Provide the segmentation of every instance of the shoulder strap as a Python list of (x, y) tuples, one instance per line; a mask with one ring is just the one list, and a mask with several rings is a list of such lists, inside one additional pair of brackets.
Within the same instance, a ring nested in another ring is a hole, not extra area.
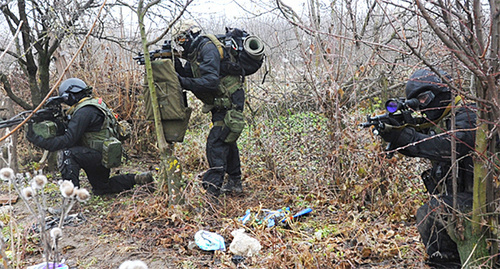
[(222, 43), (219, 40), (215, 35), (211, 34), (207, 34), (203, 36), (205, 36), (210, 39), (212, 43), (216, 46), (218, 50), (220, 55), (220, 59), (222, 60), (224, 58), (223, 47)]

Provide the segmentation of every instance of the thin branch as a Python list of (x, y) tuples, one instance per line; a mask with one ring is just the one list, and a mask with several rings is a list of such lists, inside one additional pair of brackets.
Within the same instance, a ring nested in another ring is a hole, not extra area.
[[(149, 46), (158, 42), (162, 39), (163, 39), (166, 34), (170, 31), (172, 27), (182, 16), (186, 10), (187, 8), (194, 0), (188, 0), (182, 8), (179, 14), (170, 22), (162, 33), (156, 38), (151, 41), (147, 42), (146, 46), (149, 47)], [(148, 5), (145, 10), (144, 12), (146, 12), (149, 7), (149, 5)]]
[(455, 43), (450, 40), (443, 31), (437, 24), (429, 15), (426, 8), (422, 5), (421, 0), (416, 0), (417, 6), (421, 13), (423, 17), (431, 28), (445, 45), (449, 48), (460, 61), (465, 64), (470, 71), (474, 73), (477, 77), (481, 79), (481, 81), (486, 81), (486, 76), (481, 71), (475, 63), (470, 61), (470, 60), (465, 54), (461, 53), (460, 54), (461, 50), (457, 47)]
[(71, 59), (52, 88), (45, 97), (40, 103), (32, 112), (32, 113), (11, 131), (4, 136), (0, 138), (0, 142), (4, 140), (15, 132), (23, 126), (26, 122), (30, 120), (33, 115), (44, 105), (47, 100), (56, 90), (59, 85), (63, 79), (65, 74), (74, 61), (81, 50), (82, 50), (95, 26), (104, 7), (107, 0), (104, 0), (94, 21), (88, 33), (85, 37), (80, 46)]

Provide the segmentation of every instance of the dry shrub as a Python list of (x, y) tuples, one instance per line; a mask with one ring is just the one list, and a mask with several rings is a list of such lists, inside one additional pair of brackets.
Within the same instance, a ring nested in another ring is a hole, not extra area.
[[(184, 191), (186, 205), (177, 207), (168, 207), (166, 194), (144, 195), (141, 188), (118, 197), (103, 222), (104, 232), (120, 237), (133, 237), (148, 252), (160, 251), (156, 246), (172, 251), (181, 266), (188, 260), (197, 267), (232, 266), (229, 252), (211, 254), (189, 247), (195, 232), (200, 229), (207, 229), (223, 235), (229, 245), (232, 231), (243, 226), (238, 220), (248, 210), (290, 208), (293, 213), (310, 206), (314, 212), (290, 224), (271, 228), (246, 226), (247, 232), (259, 240), (263, 247), (258, 257), (244, 260), (247, 266), (262, 268), (354, 268), (363, 267), (392, 268), (404, 265), (410, 268), (422, 266), (422, 246), (416, 239), (414, 212), (423, 199), (423, 188), (418, 178), (420, 167), (412, 160), (400, 157), (386, 158), (379, 139), (368, 130), (360, 130), (356, 125), (366, 117), (354, 108), (337, 113), (318, 110), (316, 103), (303, 87), (278, 89), (270, 86), (266, 89), (256, 87), (248, 92), (248, 125), (239, 141), (245, 193), (242, 197), (222, 196), (218, 206), (209, 199), (201, 187), (198, 175), (208, 167), (205, 157), (205, 144), (210, 116), (200, 113), (199, 102), (190, 99), (190, 103), (195, 109), (184, 143), (175, 145), (175, 154), (182, 163), (184, 177), (188, 183)], [(118, 50), (89, 49), (96, 61), (76, 64), (74, 74), (95, 87), (97, 95), (104, 98), (120, 117), (131, 122), (134, 132), (127, 147), (132, 157), (145, 158), (153, 166), (158, 163), (154, 127), (150, 122), (145, 121), (142, 102), (142, 68), (125, 59), (131, 55), (120, 55)], [(144, 165), (133, 158), (126, 170)], [(331, 119), (339, 113), (340, 119)]]
[[(208, 130), (207, 126), (193, 126), (187, 135), (185, 143), (177, 146), (176, 151), (183, 165), (184, 176), (188, 183), (184, 193), (187, 204), (179, 207), (167, 207), (164, 193), (137, 199), (121, 198), (108, 216), (108, 231), (131, 236), (148, 246), (161, 246), (176, 252), (180, 265), (187, 263), (188, 256), (190, 263), (200, 266), (232, 266), (230, 252), (216, 253), (207, 260), (208, 253), (190, 245), (196, 231), (203, 229), (219, 233), (225, 238), (228, 246), (232, 238), (230, 232), (241, 227), (246, 227), (247, 232), (259, 240), (263, 247), (257, 258), (247, 258), (244, 263), (252, 268), (353, 268), (366, 267), (389, 268), (404, 265), (410, 268), (422, 267), (423, 246), (419, 243), (415, 225), (414, 213), (424, 197), (422, 186), (418, 179), (419, 167), (415, 161), (396, 154), (394, 158), (386, 158), (379, 139), (368, 130), (359, 130), (357, 125), (364, 116), (355, 114), (344, 119), (341, 140), (334, 143), (328, 140), (330, 132), (328, 120), (319, 112), (289, 110), (287, 114), (279, 113), (269, 106), (268, 111), (251, 120), (239, 141), (244, 177), (245, 196), (240, 197), (222, 196), (218, 206), (207, 198), (197, 175), (207, 167), (204, 157), (204, 142)], [(246, 210), (278, 209), (289, 207), (293, 213), (307, 207), (314, 208), (312, 213), (290, 224), (271, 228), (260, 226), (243, 226), (238, 220)], [(125, 207), (120, 206), (124, 199), (134, 205)]]

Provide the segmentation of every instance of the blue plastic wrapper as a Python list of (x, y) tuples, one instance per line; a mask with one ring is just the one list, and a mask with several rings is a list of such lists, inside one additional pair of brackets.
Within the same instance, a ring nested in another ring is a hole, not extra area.
[(239, 219), (244, 225), (250, 222), (254, 224), (261, 225), (265, 225), (265, 227), (269, 228), (273, 227), (279, 223), (286, 223), (286, 221), (292, 220), (312, 212), (311, 208), (304, 209), (293, 215), (292, 216), (289, 207), (285, 207), (287, 208), (275, 210), (263, 209), (256, 213), (252, 213), (250, 209), (247, 209), (244, 216), (239, 218)]
[(219, 250), (224, 251), (226, 250), (225, 245), (224, 239), (221, 235), (203, 230), (199, 230), (194, 236), (196, 245), (202, 249), (202, 250), (211, 251)]

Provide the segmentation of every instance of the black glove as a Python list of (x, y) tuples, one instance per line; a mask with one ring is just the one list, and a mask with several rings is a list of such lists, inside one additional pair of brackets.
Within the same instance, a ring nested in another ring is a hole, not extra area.
[(380, 136), (387, 142), (394, 142), (399, 136), (402, 130), (398, 128), (394, 128), (400, 126), (400, 124), (394, 119), (389, 117), (379, 120), (384, 124), (380, 124), (380, 127), (376, 128)]
[(184, 78), (185, 77), (183, 77), (177, 73), (177, 77), (181, 86), (182, 89), (188, 90), (190, 89), (185, 89), (183, 84)]
[(43, 138), (35, 133), (33, 130), (33, 124), (29, 122), (27, 127), (28, 127), (26, 135), (27, 140), (34, 144), (38, 146), (43, 140)]

